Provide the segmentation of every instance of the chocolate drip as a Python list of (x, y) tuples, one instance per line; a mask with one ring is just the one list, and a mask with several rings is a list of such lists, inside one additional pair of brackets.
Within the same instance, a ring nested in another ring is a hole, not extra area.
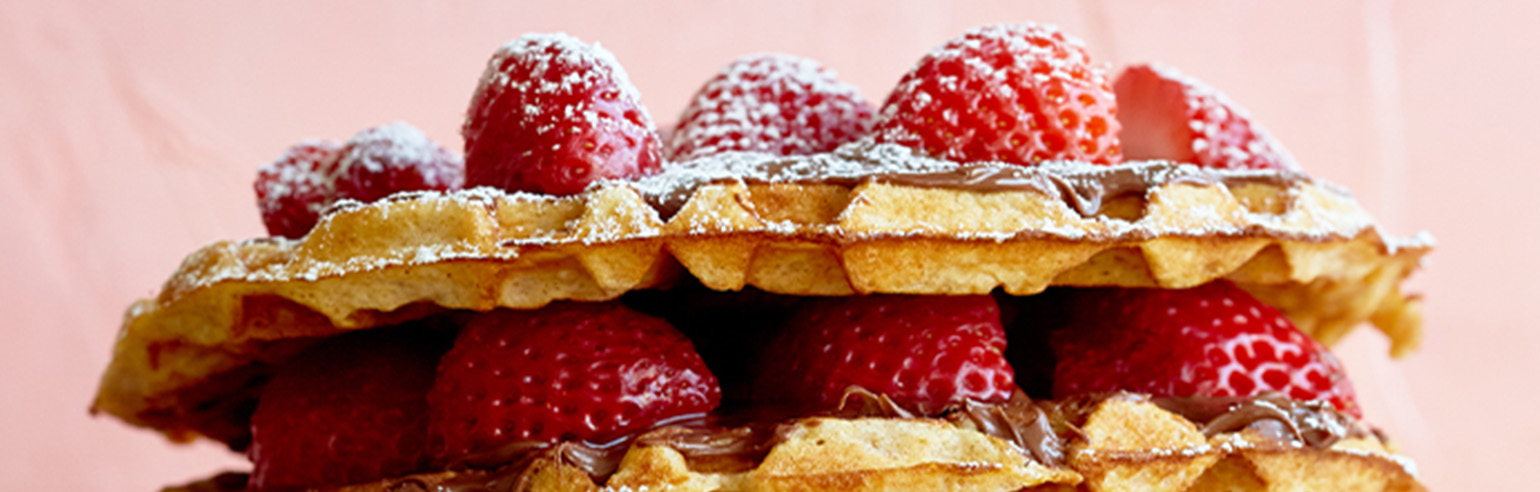
[[(497, 470), (489, 472), (473, 471), (462, 472), (429, 488), (426, 483), (420, 482), (411, 485), (420, 487), (425, 492), (526, 492), (532, 489), (532, 473), (540, 467), (534, 466), (543, 461), (552, 460), (559, 452), (556, 448), (552, 447), (526, 453), (517, 457), (514, 461)], [(394, 484), (386, 490), (396, 491)], [(403, 491), (416, 491), (412, 488), (404, 488)]]
[(971, 400), (947, 406), (936, 412), (930, 412), (920, 409), (913, 411), (902, 407), (885, 395), (880, 395), (858, 387), (846, 389), (839, 408), (830, 415), (843, 418), (910, 418), (931, 417), (942, 418), (958, 426), (971, 428), (979, 432), (1013, 443), (1037, 461), (1048, 466), (1063, 466), (1064, 462), (1064, 443), (1054, 428), (1049, 415), (1025, 394), (1018, 391), (1005, 403), (983, 403)]
[(896, 418), (905, 419), (916, 418), (920, 414), (903, 408), (886, 395), (877, 394), (858, 386), (853, 386), (846, 389), (838, 407), (827, 415), (848, 419), (877, 417), (882, 418)]
[(1344, 438), (1375, 437), (1383, 441), (1383, 437), (1349, 416), (1335, 409), (1331, 404), (1321, 401), (1301, 401), (1289, 399), (1278, 393), (1266, 393), (1252, 398), (1154, 398), (1152, 403), (1201, 425), (1203, 431), (1208, 438), (1223, 433), (1236, 432), (1249, 428), (1270, 439), (1299, 442), (1317, 449), (1324, 449)]
[(1055, 430), (1048, 414), (1023, 393), (1017, 392), (1005, 404), (986, 404), (968, 400), (945, 414), (945, 418), (954, 423), (966, 423), (979, 432), (1011, 442), (1028, 452), (1033, 459), (1045, 465), (1055, 467), (1064, 466), (1064, 442)]
[(566, 442), (553, 445), (527, 443), (506, 447), (502, 451), (513, 453), (506, 464), (493, 470), (464, 470), (433, 485), (420, 479), (410, 478), (386, 486), (388, 490), (435, 492), (526, 492), (532, 489), (533, 472), (541, 468), (540, 463), (555, 462), (582, 470), (591, 477), (600, 481), (614, 472), (628, 447), (630, 439), (601, 445), (576, 442)]
[(747, 471), (758, 465), (775, 445), (782, 441), (787, 426), (765, 422), (755, 423), (734, 427), (670, 427), (651, 432), (640, 437), (636, 442), (637, 446), (664, 446), (674, 449), (686, 458), (692, 470), (717, 473)]

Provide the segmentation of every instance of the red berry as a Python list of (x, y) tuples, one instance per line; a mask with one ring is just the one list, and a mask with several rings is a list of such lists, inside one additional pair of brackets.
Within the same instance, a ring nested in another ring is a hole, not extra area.
[(902, 406), (928, 413), (967, 399), (994, 403), (1007, 400), (1015, 389), (1014, 374), (1004, 357), (1006, 340), (997, 305), (990, 295), (972, 296), (876, 296), (818, 299), (802, 307), (788, 322), (784, 332), (764, 351), (756, 397), (764, 401), (778, 401), (796, 404), (837, 405), (849, 387), (856, 386), (890, 397)]
[(420, 130), (402, 121), (391, 124), (369, 128), (354, 135), (344, 144), (332, 166), (322, 168), (334, 184), (336, 197), (371, 202), (400, 191), (429, 190), (445, 191), (460, 188), (464, 180), (464, 165), (460, 157), (432, 141)]
[(787, 55), (763, 54), (741, 58), (728, 65), (697, 92), (668, 141), (668, 157), (676, 162), (728, 151), (753, 151), (784, 155), (797, 155), (825, 152), (865, 135), (874, 111), (853, 85), (838, 80), (835, 73), (812, 60)]
[(1115, 164), (1121, 160), (1118, 139), (1117, 105), (1104, 67), (1092, 64), (1081, 42), (1049, 26), (1024, 24), (987, 26), (973, 29), (926, 55), (901, 80), (880, 110), (873, 132), (877, 142), (890, 142), (910, 147), (932, 156), (961, 161), (999, 161), (1028, 165), (1050, 160), (1085, 161), (1100, 164)]
[(1125, 390), (1161, 396), (1247, 397), (1274, 390), (1297, 400), (1326, 400), (1353, 416), (1361, 415), (1353, 389), (1337, 360), (1322, 346), (1297, 329), (1275, 309), (1259, 301), (1226, 280), (1188, 289), (1109, 288), (1069, 290), (1064, 299), (1068, 322), (1051, 334), (1051, 345), (1058, 361), (1054, 375), (1054, 395), (1061, 398), (1083, 393)]
[(1251, 122), (1247, 113), (1222, 94), (1193, 79), (1167, 68), (1155, 65), (1135, 65), (1125, 70), (1114, 85), (1120, 107), (1119, 119), (1126, 129), (1122, 137), (1128, 159), (1160, 159), (1193, 163), (1206, 167), (1230, 169), (1266, 169), (1297, 170), (1298, 166), (1284, 148), (1260, 126)]
[(508, 190), (564, 195), (580, 193), (590, 182), (603, 179), (630, 179), (657, 173), (661, 167), (661, 145), (649, 114), (639, 102), (639, 95), (612, 54), (598, 45), (589, 45), (564, 34), (524, 36), (502, 46), (490, 59), (471, 102), (462, 132), (466, 142), (467, 181), (470, 186), (491, 186)]
[(260, 210), (267, 229), (271, 235), (293, 238), (302, 237), (312, 228), (331, 201), (332, 190), (323, 180), (318, 170), (322, 165), (335, 159), (340, 146), (335, 141), (307, 140), (291, 147), (273, 163), (260, 169), (254, 185)]
[(426, 453), (428, 410), (426, 395), (433, 381), (442, 344), (426, 335), (390, 331), (352, 334), (328, 339), (305, 351), (280, 368), (263, 393), (250, 423), (254, 440), (248, 452), (255, 465), (251, 480), (253, 490), (291, 490), (362, 482), (422, 471), (428, 463)]
[(270, 235), (294, 238), (303, 237), (318, 222), (321, 215), (330, 205), (342, 199), (370, 202), (401, 191), (458, 189), (463, 181), (463, 164), (458, 156), (431, 141), (419, 130), (405, 123), (399, 122), (362, 130), (339, 147), (336, 143), (325, 141), (307, 141), (293, 146), (275, 162), (260, 169), (255, 185), (259, 206)]
[(575, 440), (606, 442), (650, 427), (660, 420), (683, 415), (708, 412), (717, 406), (721, 395), (717, 381), (686, 338), (661, 319), (640, 314), (617, 303), (596, 304), (557, 304), (533, 311), (498, 311), (476, 317), (461, 330), (453, 347), (441, 361), (438, 378), (428, 398), (432, 409), (430, 433), (434, 455), (442, 461), (452, 462), (517, 443), (550, 443)]

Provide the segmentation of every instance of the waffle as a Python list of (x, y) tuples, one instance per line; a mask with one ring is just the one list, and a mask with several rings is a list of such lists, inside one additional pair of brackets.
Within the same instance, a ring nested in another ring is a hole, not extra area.
[(402, 194), (371, 204), (344, 201), (301, 241), (270, 238), (212, 244), (190, 255), (155, 298), (136, 302), (130, 309), (93, 408), (184, 440), (200, 434), (233, 444), (246, 432), (230, 415), (241, 410), (236, 393), (253, 397), (267, 369), (312, 339), (350, 330), (395, 324), (449, 310), (529, 309), (557, 300), (597, 301), (667, 284), (683, 270), (714, 290), (738, 290), (747, 286), (792, 295), (848, 295), (856, 293), (966, 294), (1002, 289), (1012, 295), (1030, 295), (1050, 286), (1187, 287), (1226, 277), (1282, 311), (1303, 331), (1328, 344), (1366, 320), (1387, 333), (1397, 356), (1415, 347), (1421, 334), (1418, 303), (1397, 287), (1430, 248), (1426, 239), (1387, 240), (1360, 206), (1339, 188), (1288, 172), (1218, 171), (1160, 162), (1132, 163), (1110, 168), (1068, 164), (1029, 168), (987, 163), (961, 164), (915, 157), (902, 147), (851, 147), (837, 153), (791, 158), (735, 153), (680, 164), (666, 173), (634, 183), (610, 182), (567, 199), (480, 189), (459, 192)]
[[(1267, 397), (1219, 406), (1227, 411), (1206, 412), (1191, 399), (1152, 400), (1128, 393), (1054, 402), (1029, 402), (1019, 397), (1004, 405), (970, 405), (939, 418), (919, 418), (872, 398), (855, 415), (804, 418), (775, 426), (772, 431), (696, 430), (672, 426), (645, 434), (620, 453), (565, 445), (528, 453), (502, 469), (487, 471), (461, 470), (416, 475), (323, 490), (342, 492), (425, 490), (534, 490), (575, 491), (664, 489), (678, 491), (871, 491), (904, 490), (1097, 491), (1120, 490), (1174, 491), (1328, 490), (1351, 491), (1420, 491), (1410, 464), (1394, 454), (1376, 437), (1334, 411)], [(245, 486), (243, 476), (229, 474), (169, 491), (239, 491)], [(1020, 431), (1040, 426), (1052, 437), (1032, 439)], [(614, 467), (607, 479), (594, 480), (594, 469)], [(1262, 413), (1284, 417), (1256, 417)]]
[(1431, 247), (1429, 238), (1387, 239), (1375, 229), (1373, 218), (1342, 189), (1290, 172), (1217, 171), (1163, 162), (1132, 163), (1111, 168), (1072, 163), (1030, 168), (1006, 165), (958, 164), (919, 158), (903, 147), (879, 146), (808, 157), (776, 158), (755, 154), (738, 154), (685, 164), (686, 169), (639, 183), (665, 209), (687, 190), (694, 191), (663, 228), (668, 251), (705, 285), (718, 290), (739, 290), (746, 286), (792, 295), (847, 295), (858, 293), (977, 294), (1000, 288), (1012, 295), (1031, 295), (1051, 286), (1193, 287), (1223, 276), (1287, 314), (1300, 329), (1328, 345), (1370, 318), (1391, 339), (1393, 356), (1411, 352), (1420, 340), (1420, 314), (1414, 302), (1397, 289)]
[[(1060, 162), (1029, 169), (997, 163), (957, 163), (917, 157), (901, 147), (860, 145), (802, 158), (733, 152), (675, 165), (662, 174), (633, 182), (605, 182), (565, 198), (477, 189), (444, 193), (402, 193), (374, 203), (342, 202), (302, 240), (271, 238), (216, 243), (189, 255), (157, 296), (131, 305), (93, 408), (180, 441), (206, 436), (240, 450), (250, 437), (245, 422), (273, 368), (317, 339), (347, 331), (434, 319), (441, 312), (536, 308), (560, 300), (601, 301), (639, 290), (665, 289), (687, 277), (715, 290), (757, 289), (778, 294), (820, 296), (874, 293), (1031, 295), (1052, 286), (1189, 287), (1224, 277), (1278, 308), (1305, 332), (1328, 344), (1367, 320), (1388, 336), (1396, 356), (1415, 348), (1421, 334), (1418, 300), (1398, 288), (1432, 246), (1426, 235), (1399, 240), (1382, 235), (1369, 215), (1342, 189), (1290, 171), (1217, 171), (1163, 162), (1134, 162), (1108, 168)], [(519, 479), (539, 490), (631, 489), (665, 484), (672, 490), (876, 490), (924, 488), (934, 490), (1275, 490), (1296, 484), (1330, 484), (1335, 490), (1420, 490), (1407, 463), (1374, 437), (1352, 436), (1321, 447), (1264, 435), (1253, 426), (1205, 434), (1202, 423), (1138, 398), (1109, 398), (1057, 425), (1071, 428), (1062, 462), (1022, 452), (1023, 444), (966, 422), (888, 415), (803, 417), (751, 467), (715, 469), (669, 446), (633, 445), (602, 484), (562, 451), (532, 455)], [(449, 471), (338, 490), (433, 490), (495, 477), (483, 472)], [(242, 477), (226, 475), (179, 490), (239, 490)]]

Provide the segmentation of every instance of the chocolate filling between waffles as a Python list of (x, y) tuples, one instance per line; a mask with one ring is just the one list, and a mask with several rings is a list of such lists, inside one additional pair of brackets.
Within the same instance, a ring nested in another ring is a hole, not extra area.
[[(839, 407), (803, 417), (826, 416), (841, 418), (942, 419), (1012, 443), (1039, 463), (1056, 467), (1065, 467), (1066, 443), (1081, 437), (1078, 427), (1098, 404), (1108, 400), (1151, 402), (1199, 424), (1207, 437), (1248, 429), (1279, 445), (1326, 449), (1340, 439), (1369, 437), (1386, 442), (1380, 433), (1324, 404), (1295, 401), (1272, 393), (1246, 398), (1154, 397), (1130, 393), (1095, 394), (1054, 401), (1034, 401), (1018, 391), (1007, 403), (991, 404), (968, 401), (947, 407), (935, 415), (924, 416), (902, 408), (890, 399), (859, 388), (851, 388)], [(546, 443), (515, 443), (479, 459), (481, 466), (458, 465), (449, 470), (381, 480), (379, 490), (460, 492), (529, 490), (529, 473), (540, 461), (549, 461), (579, 469), (600, 483), (615, 470), (629, 446), (665, 446), (679, 451), (690, 463), (692, 469), (713, 472), (746, 471), (754, 468), (796, 418), (751, 418), (699, 415), (671, 421), (638, 435), (602, 445), (580, 442)], [(217, 490), (244, 490), (246, 478), (243, 474), (220, 475)]]

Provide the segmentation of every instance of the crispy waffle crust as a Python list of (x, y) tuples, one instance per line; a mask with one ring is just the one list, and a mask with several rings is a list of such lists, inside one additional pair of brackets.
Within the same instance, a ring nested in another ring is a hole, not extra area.
[[(1411, 465), (1373, 436), (1352, 433), (1325, 443), (1291, 436), (1276, 434), (1295, 420), (1256, 419), (1236, 429), (1214, 432), (1216, 418), (1202, 425), (1137, 395), (1118, 395), (1093, 402), (1045, 402), (1043, 418), (1075, 427), (1062, 455), (1044, 462), (1007, 437), (991, 436), (989, 426), (967, 418), (857, 417), (819, 417), (794, 420), (777, 427), (759, 451), (724, 460), (727, 454), (702, 451), (707, 446), (731, 447), (734, 437), (711, 439), (667, 439), (668, 428), (642, 436), (624, 452), (612, 474), (597, 479), (590, 474), (596, 464), (583, 453), (558, 448), (532, 453), (502, 469), (450, 471), (410, 476), (323, 490), (339, 492), (531, 490), (548, 491), (647, 490), (698, 491), (897, 491), (926, 490), (1015, 491), (1249, 491), (1318, 490), (1391, 492), (1425, 490), (1415, 479)], [(244, 477), (230, 474), (167, 491), (243, 491)]]
[[(758, 289), (790, 295), (848, 295), (866, 293), (966, 294), (994, 291), (1028, 296), (1051, 286), (1187, 287), (1226, 277), (1279, 309), (1310, 335), (1330, 344), (1354, 325), (1370, 320), (1391, 338), (1393, 355), (1415, 348), (1420, 332), (1418, 302), (1398, 289), (1431, 246), (1424, 236), (1398, 241), (1382, 236), (1367, 213), (1341, 189), (1294, 173), (1207, 170), (1156, 161), (1101, 167), (1070, 163), (1027, 168), (991, 163), (962, 164), (919, 158), (898, 147), (851, 145), (834, 153), (794, 158), (731, 153), (676, 165), (660, 175), (635, 182), (609, 182), (564, 199), (480, 189), (447, 193), (406, 193), (371, 204), (340, 203), (304, 238), (215, 243), (190, 255), (156, 297), (131, 306), (93, 408), (182, 441), (203, 435), (241, 449), (247, 442), (246, 420), (272, 367), (317, 338), (342, 332), (405, 323), (453, 310), (531, 309), (559, 300), (600, 301), (639, 289), (665, 288), (685, 273), (716, 290)], [(1109, 401), (1088, 416), (1064, 463), (1045, 465), (998, 437), (937, 420), (828, 417), (797, 421), (803, 432), (776, 444), (754, 468), (727, 472), (701, 468), (669, 446), (633, 446), (606, 483), (598, 483), (558, 455), (542, 456), (520, 477), (538, 491), (657, 485), (683, 490), (932, 490), (1293, 490), (1294, 484), (1332, 484), (1315, 490), (1419, 490), (1407, 469), (1376, 438), (1349, 438), (1318, 448), (1241, 431), (1206, 436), (1194, 423), (1146, 402)], [(447, 472), (411, 478), (428, 491), (440, 482), (475, 479), (474, 472)], [(344, 490), (415, 490), (395, 481)]]

